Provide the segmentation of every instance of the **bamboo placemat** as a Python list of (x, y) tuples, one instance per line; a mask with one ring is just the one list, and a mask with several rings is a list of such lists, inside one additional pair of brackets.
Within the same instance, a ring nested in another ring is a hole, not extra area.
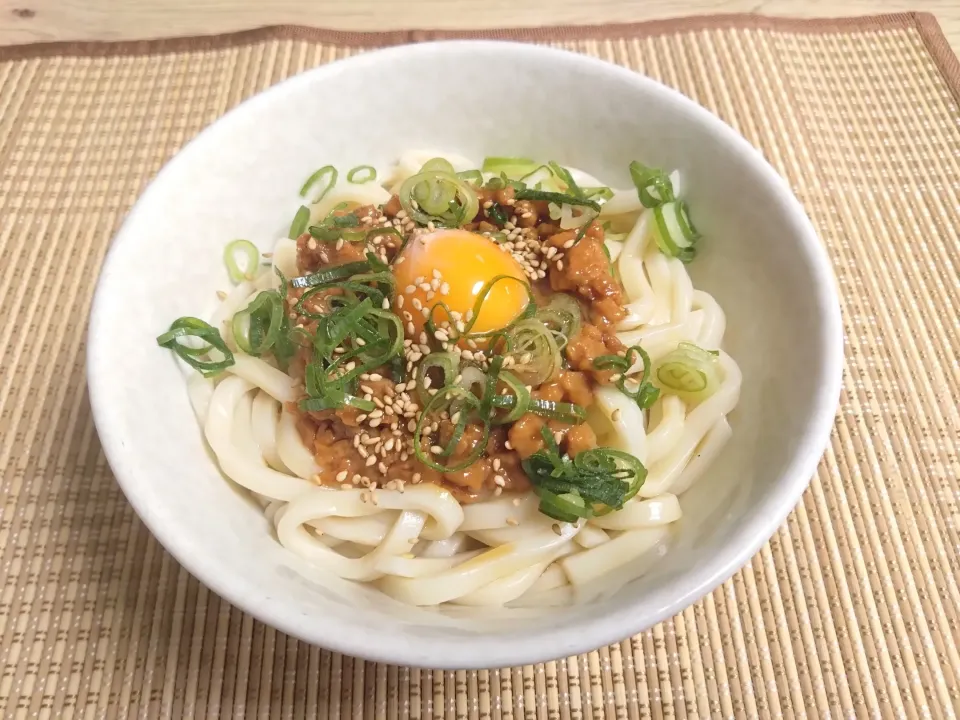
[(829, 249), (842, 291), (847, 355), (844, 391), (832, 441), (805, 498), (771, 542), (736, 577), (695, 606), (646, 633), (590, 654), (537, 666), (449, 673), (374, 665), (306, 645), (260, 624), (215, 596), (176, 564), (149, 535), (117, 488), (98, 445), (86, 396), (83, 361), (86, 317), (99, 264), (122, 218), (155, 171), (199, 130), (245, 98), (291, 74), (374, 46), (431, 39), (440, 33), (348, 34), (282, 27), (222, 37), (137, 43), (43, 45), (0, 49), (0, 296), (5, 317), (0, 330), (0, 713), (4, 717), (322, 717), (326, 718), (949, 717), (960, 705), (958, 639), (960, 627), (960, 460), (960, 365), (960, 251), (960, 67), (931, 16), (901, 15), (839, 21), (786, 21), (739, 16), (612, 27), (497, 32), (490, 35), (546, 42), (618, 62), (674, 85), (725, 119), (757, 145), (797, 191)]

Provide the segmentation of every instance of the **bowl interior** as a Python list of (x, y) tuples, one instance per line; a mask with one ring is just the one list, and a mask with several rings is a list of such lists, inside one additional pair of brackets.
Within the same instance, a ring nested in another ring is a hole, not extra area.
[[(109, 254), (98, 289), (90, 335), (89, 376), (97, 424), (111, 465), (133, 505), (167, 548), (208, 586), (260, 618), (292, 634), (343, 652), (392, 662), (435, 667), (483, 667), (524, 663), (572, 654), (620, 639), (680, 610), (730, 575), (766, 540), (799, 497), (822, 450), (838, 395), (838, 323), (827, 263), (798, 204), (768, 166), (733, 131), (683, 97), (649, 80), (594, 60), (536, 47), (464, 42), (407, 47), (374, 53), (303, 74), (248, 102), (208, 129), (163, 170), (131, 213)], [(629, 159), (680, 170), (695, 220), (704, 235), (701, 254), (690, 268), (695, 285), (713, 294), (727, 313), (726, 348), (743, 369), (742, 401), (732, 418), (734, 437), (712, 470), (681, 498), (685, 514), (668, 545), (643, 576), (618, 588), (615, 577), (602, 596), (586, 606), (518, 613), (477, 611), (451, 616), (428, 610), (403, 607), (368, 589), (335, 579), (309, 580), (295, 558), (275, 542), (260, 511), (224, 481), (206, 452), (177, 366), (153, 339), (180, 315), (208, 313), (216, 302), (214, 290), (228, 288), (220, 253), (228, 240), (248, 237), (266, 249), (284, 233), (298, 204), (298, 184), (320, 165), (388, 164), (406, 149), (427, 147), (479, 159), (487, 155), (525, 155), (579, 167), (615, 186), (629, 187)]]

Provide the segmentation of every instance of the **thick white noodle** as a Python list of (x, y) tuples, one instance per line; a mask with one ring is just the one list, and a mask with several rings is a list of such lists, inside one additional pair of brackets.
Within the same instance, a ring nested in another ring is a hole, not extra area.
[[(187, 393), (223, 474), (253, 494), (282, 544), (320, 570), (349, 579), (374, 582), (387, 595), (413, 605), (505, 606), (511, 608), (542, 608), (589, 600), (641, 574), (664, 553), (670, 526), (682, 517), (679, 496), (705, 474), (733, 432), (727, 418), (739, 399), (741, 375), (736, 363), (721, 350), (719, 360), (722, 380), (716, 393), (699, 403), (689, 403), (665, 392), (648, 412), (611, 385), (597, 389), (587, 417), (601, 445), (628, 451), (649, 469), (641, 491), (620, 510), (576, 524), (560, 523), (540, 513), (536, 495), (504, 496), (461, 506), (449, 492), (433, 485), (407, 485), (404, 490), (332, 489), (314, 483), (322, 469), (298, 432), (295, 415), (286, 408), (300, 393), (293, 379), (267, 361), (236, 351), (229, 320), (262, 290), (280, 287), (276, 269), (289, 278), (298, 274), (296, 241), (281, 237), (274, 246), (271, 266), (251, 281), (243, 281), (227, 294), (210, 319), (235, 353), (235, 364), (216, 381), (190, 371)], [(719, 351), (725, 330), (725, 315), (713, 296), (694, 288), (683, 262), (661, 254), (653, 237), (652, 214), (642, 207), (634, 189), (616, 190), (601, 212), (619, 227), (634, 223), (623, 243), (607, 242), (625, 289), (627, 317), (618, 327), (618, 336), (625, 345), (641, 345), (654, 362), (684, 341)], [(389, 200), (390, 191), (432, 157), (445, 156), (458, 171), (479, 167), (469, 159), (427, 150), (407, 153), (375, 182), (351, 185), (343, 178), (311, 212), (312, 222), (326, 216), (338, 203), (380, 204)], [(597, 179), (571, 168), (580, 186), (602, 185)], [(670, 176), (679, 197), (679, 176)], [(630, 374), (642, 370), (640, 358)]]
[(247, 489), (269, 498), (290, 501), (312, 487), (307, 481), (270, 469), (248, 449), (237, 448), (232, 441), (235, 410), (242, 397), (254, 389), (254, 385), (238, 376), (224, 378), (218, 385), (211, 400), (204, 430), (206, 438), (224, 473), (232, 480)]
[(259, 390), (254, 398), (251, 415), (252, 430), (263, 458), (269, 466), (280, 472), (289, 474), (290, 470), (282, 461), (277, 450), (277, 439), (280, 409), (280, 403), (267, 392)]
[(640, 496), (645, 497), (653, 497), (668, 492), (675, 492), (674, 485), (693, 455), (698, 446), (710, 430), (734, 408), (739, 398), (741, 379), (741, 373), (735, 362), (722, 350), (719, 357), (721, 369), (725, 376), (717, 392), (687, 412), (681, 437), (670, 451), (656, 463), (649, 466), (647, 479), (640, 489)]

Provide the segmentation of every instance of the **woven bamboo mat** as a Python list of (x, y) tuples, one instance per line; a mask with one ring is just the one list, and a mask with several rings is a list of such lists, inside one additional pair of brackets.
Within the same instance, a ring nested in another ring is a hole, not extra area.
[(5, 318), (0, 330), (0, 717), (304, 717), (343, 718), (950, 717), (960, 705), (960, 588), (960, 416), (956, 405), (960, 390), (960, 251), (960, 66), (930, 16), (903, 15), (841, 21), (806, 22), (730, 17), (631, 26), (494, 33), (573, 49), (632, 67), (680, 89), (737, 127), (790, 180), (830, 251), (842, 291), (847, 355), (844, 391), (832, 442), (803, 501), (768, 545), (732, 580), (685, 612), (637, 637), (589, 654), (536, 666), (449, 673), (374, 665), (306, 645), (260, 624), (215, 596), (176, 564), (147, 533), (117, 488), (98, 445), (86, 396), (83, 362), (85, 322), (99, 265), (119, 222), (153, 174), (192, 136), (241, 100), (296, 72), (378, 45), (431, 39), (438, 33), (344, 34), (284, 27), (214, 38), (106, 45), (70, 44), (0, 49), (0, 293)]

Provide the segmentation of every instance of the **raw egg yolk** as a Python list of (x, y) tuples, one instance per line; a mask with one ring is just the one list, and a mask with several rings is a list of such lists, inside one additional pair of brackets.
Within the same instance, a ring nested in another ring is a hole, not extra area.
[[(426, 320), (421, 308), (430, 308), (442, 302), (466, 322), (484, 288), (497, 276), (508, 276), (517, 280), (500, 279), (490, 288), (481, 305), (477, 319), (469, 332), (478, 333), (502, 329), (518, 317), (529, 302), (528, 283), (520, 263), (488, 237), (467, 231), (450, 229), (415, 235), (392, 267), (397, 283), (398, 301), (394, 309), (402, 318), (409, 337), (411, 322), (415, 331), (411, 337), (418, 338)], [(435, 324), (450, 319), (441, 307), (432, 313)]]

